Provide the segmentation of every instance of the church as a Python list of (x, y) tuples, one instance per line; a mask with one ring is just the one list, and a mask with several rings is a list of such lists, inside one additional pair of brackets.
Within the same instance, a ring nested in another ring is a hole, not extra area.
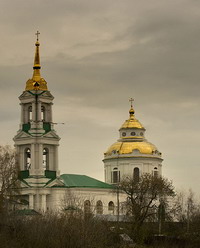
[(13, 140), (15, 145), (20, 171), (19, 177), (20, 183), (20, 197), (26, 204), (25, 208), (34, 210), (41, 213), (48, 211), (64, 211), (75, 207), (81, 209), (86, 212), (91, 212), (98, 215), (117, 215), (119, 210), (119, 202), (125, 201), (125, 193), (116, 194), (116, 186), (125, 176), (130, 175), (137, 179), (144, 173), (151, 173), (155, 175), (162, 175), (162, 154), (154, 145), (146, 140), (145, 135), (145, 128), (135, 117), (135, 112), (132, 105), (132, 100), (128, 118), (119, 129), (119, 139), (105, 151), (103, 160), (104, 166), (105, 182), (100, 181), (85, 175), (65, 174), (60, 173), (58, 160), (59, 144), (60, 138), (54, 128), (54, 124), (52, 118), (53, 95), (49, 92), (49, 86), (45, 80), (41, 76), (40, 53), (39, 49), (40, 45), (37, 31), (37, 40), (35, 44), (35, 54), (32, 78), (27, 81), (23, 92), (19, 97), (21, 109), (21, 115), (19, 129)]

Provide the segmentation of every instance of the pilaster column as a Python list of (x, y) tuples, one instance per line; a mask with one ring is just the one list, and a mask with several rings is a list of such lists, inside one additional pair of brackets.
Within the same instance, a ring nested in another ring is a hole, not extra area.
[(36, 192), (35, 199), (35, 209), (36, 211), (40, 211), (41, 210), (40, 207), (41, 207), (40, 200), (40, 195), (37, 193)]
[(41, 195), (42, 199), (41, 206), (41, 210), (45, 212), (46, 210), (46, 194), (43, 194)]
[(24, 106), (21, 104), (20, 103), (21, 107), (21, 126), (24, 122)]
[(29, 209), (34, 209), (34, 195), (33, 194), (29, 194)]
[(35, 170), (35, 144), (31, 144), (31, 171)]
[(38, 165), (39, 169), (38, 167), (39, 170), (43, 170), (43, 144), (38, 144), (38, 151), (39, 149), (38, 153), (39, 157), (38, 158), (38, 163), (39, 167)]
[(22, 147), (16, 146), (17, 150), (18, 157), (17, 157), (19, 165), (20, 165), (20, 170), (25, 170), (25, 162), (24, 151), (24, 147), (20, 146)]
[(51, 102), (49, 109), (50, 107), (49, 114), (49, 122), (53, 123), (52, 122), (52, 106), (53, 104)]
[(32, 121), (36, 121), (36, 114), (37, 116), (36, 110), (36, 106), (35, 102), (32, 102)]
[(41, 121), (41, 103), (42, 102), (38, 101), (37, 108), (37, 120), (40, 121)]
[(58, 146), (55, 146), (55, 153), (54, 162), (55, 160), (54, 165), (54, 166), (53, 170), (58, 171)]

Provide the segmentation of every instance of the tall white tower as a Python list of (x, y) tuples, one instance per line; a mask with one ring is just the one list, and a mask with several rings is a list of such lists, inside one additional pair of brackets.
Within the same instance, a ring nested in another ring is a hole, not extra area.
[(131, 100), (131, 108), (129, 112), (130, 116), (128, 120), (126, 120), (119, 130), (119, 135), (120, 137), (117, 142), (110, 146), (108, 150), (104, 154), (104, 160), (105, 182), (115, 184), (119, 182), (123, 177), (129, 176), (133, 176), (135, 180), (139, 180), (139, 176), (145, 173), (151, 173), (157, 175), (161, 175), (162, 171), (162, 160), (161, 154), (156, 147), (145, 139), (145, 129), (141, 123), (135, 118), (134, 111), (132, 104), (132, 98)]
[(32, 78), (27, 81), (25, 90), (19, 98), (21, 107), (21, 121), (19, 129), (16, 136), (14, 138), (15, 146), (17, 150), (21, 177), (33, 186), (41, 186), (51, 179), (55, 178), (59, 175), (58, 162), (58, 147), (60, 138), (55, 132), (52, 120), (52, 113), (53, 97), (47, 87), (47, 82), (41, 77), (40, 70), (41, 69), (40, 62), (39, 48), (40, 44), (38, 40), (38, 31), (37, 34), (37, 40), (35, 44), (36, 48), (34, 62)]

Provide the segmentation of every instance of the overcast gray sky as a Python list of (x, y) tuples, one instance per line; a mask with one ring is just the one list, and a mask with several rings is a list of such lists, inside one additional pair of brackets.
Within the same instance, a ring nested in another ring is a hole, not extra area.
[(18, 128), (20, 117), (20, 109), (18, 97), (24, 89), (27, 79), (32, 76), (32, 67), (34, 54), (35, 32), (40, 31), (42, 75), (48, 83), (49, 89), (54, 96), (54, 122), (65, 122), (65, 125), (57, 125), (56, 129), (61, 138), (59, 156), (61, 173), (74, 173), (85, 174), (103, 180), (103, 154), (111, 144), (118, 140), (118, 129), (127, 117), (130, 106), (128, 101), (131, 96), (135, 99), (134, 106), (137, 118), (146, 127), (146, 138), (158, 147), (163, 154), (163, 175), (173, 180), (176, 187), (185, 189), (192, 188), (198, 193), (200, 181), (200, 82), (200, 1), (191, 0), (65, 0), (0, 0), (0, 31), (1, 35), (0, 44), (0, 87), (1, 91), (0, 106), (0, 130), (1, 144), (13, 144), (12, 139)]

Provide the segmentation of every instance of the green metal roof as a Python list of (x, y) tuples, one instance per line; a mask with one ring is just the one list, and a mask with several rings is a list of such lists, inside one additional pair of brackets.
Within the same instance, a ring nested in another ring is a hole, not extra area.
[(74, 187), (95, 188), (110, 189), (115, 188), (112, 185), (108, 184), (90, 177), (89, 176), (73, 174), (64, 174), (59, 177), (63, 180), (63, 181), (66, 186), (69, 187)]

